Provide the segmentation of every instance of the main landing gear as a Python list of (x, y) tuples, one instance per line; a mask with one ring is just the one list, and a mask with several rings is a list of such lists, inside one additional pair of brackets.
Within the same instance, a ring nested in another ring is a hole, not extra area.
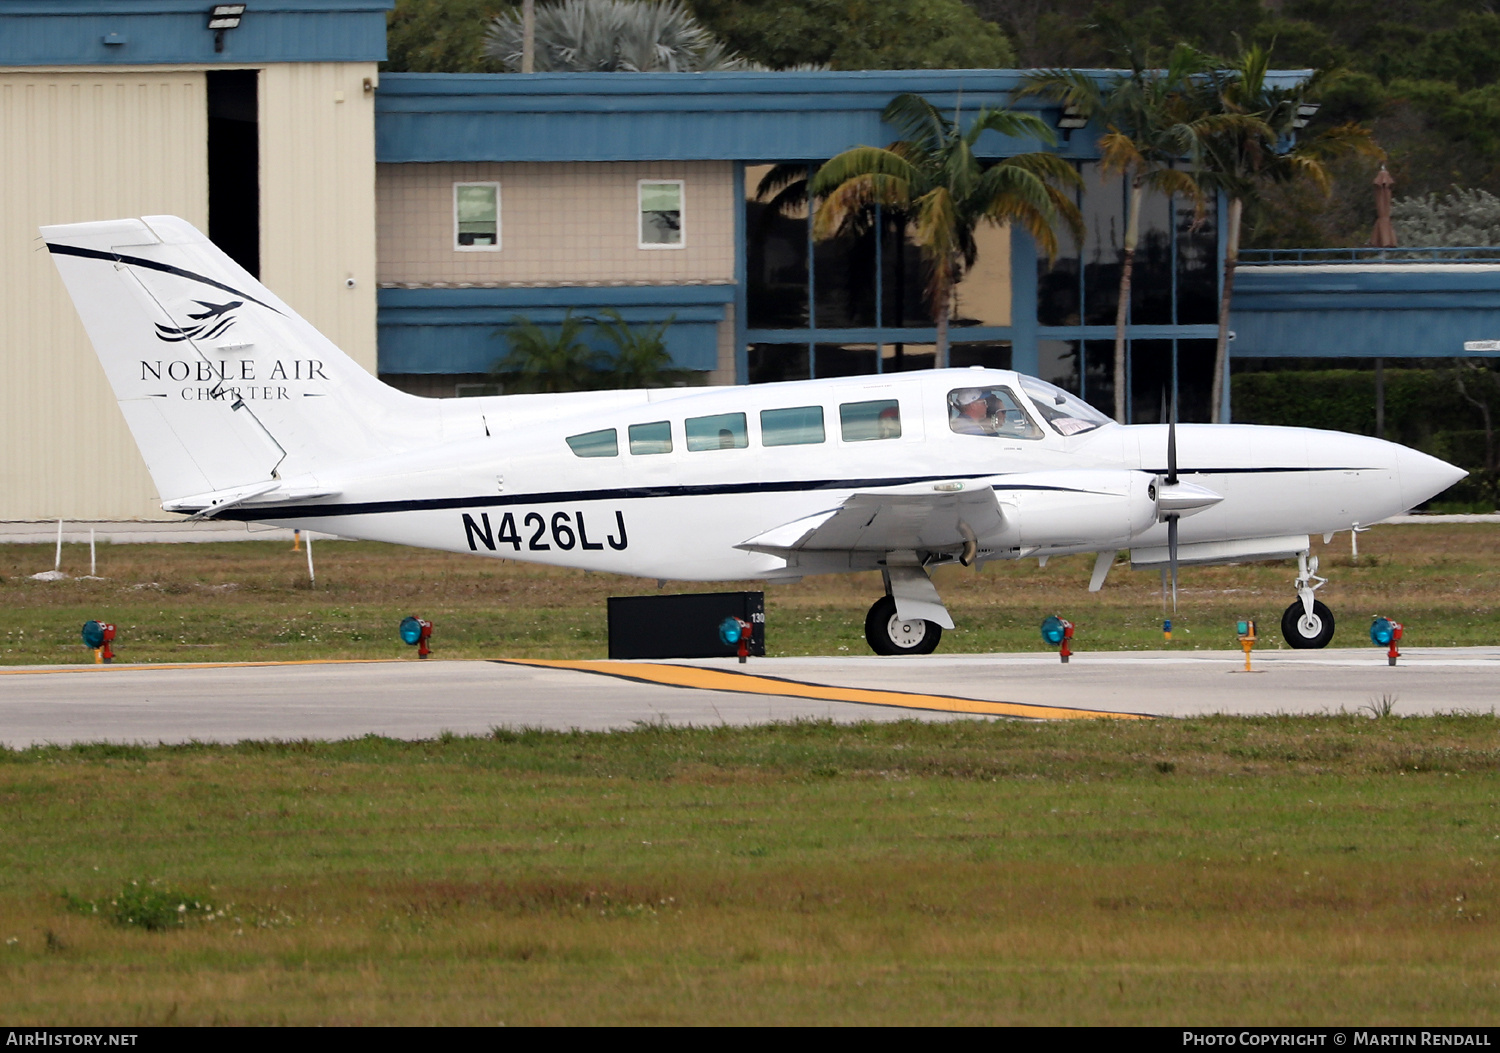
[(1318, 560), (1305, 552), (1298, 554), (1298, 575), (1294, 583), (1299, 598), (1284, 611), (1281, 622), (1282, 634), (1288, 645), (1295, 649), (1319, 649), (1327, 646), (1334, 634), (1335, 622), (1331, 610), (1323, 603), (1314, 598), (1315, 590), (1326, 584), (1327, 579), (1317, 575)]
[(897, 612), (895, 599), (887, 594), (875, 602), (870, 609), (865, 620), (865, 633), (867, 641), (874, 652), (883, 656), (931, 654), (935, 651), (941, 638), (942, 627), (932, 621), (916, 618), (901, 619)]
[(870, 647), (877, 655), (888, 656), (930, 654), (936, 650), (944, 628), (952, 628), (953, 622), (917, 553), (907, 551), (891, 553), (881, 568), (886, 594), (870, 608), (865, 621), (865, 635)]

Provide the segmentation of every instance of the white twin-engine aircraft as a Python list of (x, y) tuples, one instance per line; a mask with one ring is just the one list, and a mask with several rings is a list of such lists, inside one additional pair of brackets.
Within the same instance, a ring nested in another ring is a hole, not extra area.
[(744, 386), (426, 399), (396, 391), (371, 376), (186, 222), (170, 216), (44, 227), (42, 233), (99, 356), (167, 510), (202, 517), (263, 522), (359, 538), (662, 579), (794, 581), (808, 574), (880, 570), (887, 588), (865, 621), (869, 645), (882, 655), (930, 653), (952, 621), (927, 573), (935, 565), (1097, 552), (1091, 590), (1101, 588), (1119, 550), (1129, 548), (1132, 567), (1170, 568), (1185, 565), (1296, 557), (1299, 570), (1282, 629), (1293, 647), (1323, 647), (1333, 635), (1334, 617), (1313, 592), (1322, 583), (1308, 538), (1379, 521), (1436, 495), (1466, 474), (1452, 465), (1389, 442), (1334, 432), (1244, 425), (1120, 426), (1060, 388), (1010, 371), (962, 369)]

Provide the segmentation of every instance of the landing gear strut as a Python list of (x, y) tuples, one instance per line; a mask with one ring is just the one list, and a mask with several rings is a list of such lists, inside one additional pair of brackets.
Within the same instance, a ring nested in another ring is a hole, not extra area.
[(1331, 610), (1323, 603), (1314, 598), (1315, 590), (1326, 584), (1327, 579), (1317, 575), (1318, 559), (1304, 552), (1298, 555), (1298, 575), (1294, 583), (1299, 598), (1283, 612), (1281, 626), (1283, 635), (1288, 645), (1295, 649), (1317, 649), (1326, 647), (1334, 635), (1335, 623)]
[(901, 619), (897, 614), (895, 598), (887, 594), (875, 602), (868, 612), (865, 623), (865, 635), (872, 650), (877, 654), (887, 656), (929, 654), (935, 650), (941, 638), (942, 627), (932, 621), (921, 619)]

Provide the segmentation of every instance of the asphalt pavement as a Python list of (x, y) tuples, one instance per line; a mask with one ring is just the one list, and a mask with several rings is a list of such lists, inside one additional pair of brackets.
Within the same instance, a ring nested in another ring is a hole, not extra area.
[(600, 730), (626, 728), (642, 723), (743, 725), (803, 719), (838, 721), (1078, 716), (1096, 712), (1167, 717), (1213, 714), (1361, 712), (1390, 703), (1397, 715), (1493, 710), (1500, 699), (1500, 648), (1413, 648), (1392, 668), (1382, 650), (1373, 648), (1257, 652), (1247, 675), (1240, 651), (1083, 652), (1065, 665), (1049, 653), (906, 657), (788, 658), (657, 663), (578, 663), (576, 668), (483, 661), (416, 660), (282, 664), (62, 666), (0, 669), (0, 742), (15, 748), (37, 743), (231, 741), (250, 739), (335, 739), (373, 734), (412, 739), (443, 733), (482, 734), (497, 726)]

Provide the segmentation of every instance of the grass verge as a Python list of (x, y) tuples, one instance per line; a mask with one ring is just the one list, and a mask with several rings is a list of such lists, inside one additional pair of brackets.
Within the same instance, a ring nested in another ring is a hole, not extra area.
[[(1492, 716), (1403, 718), (1342, 716), (1138, 722), (820, 724), (701, 729), (646, 726), (615, 735), (502, 729), (485, 738), (46, 748), (0, 753), (0, 1019), (7, 1023), (575, 1023), (1486, 1024), (1493, 1018), (1500, 964), (1494, 932), (1500, 840), (1500, 726)], [(131, 889), (183, 922), (146, 926), (104, 909)]]
[[(112, 621), (121, 627), (116, 649), (122, 661), (235, 661), (281, 659), (411, 657), (395, 636), (400, 618), (413, 612), (434, 621), (436, 657), (600, 658), (607, 654), (605, 597), (656, 592), (654, 582), (370, 543), (320, 542), (317, 547), (318, 587), (310, 588), (302, 556), (282, 542), (102, 546), (99, 581), (36, 582), (28, 575), (49, 565), (49, 546), (0, 545), (0, 664), (79, 663), (93, 660), (79, 641), (79, 628), (89, 618)], [(1385, 613), (1407, 624), (1406, 647), (1492, 644), (1500, 639), (1500, 527), (1481, 525), (1379, 526), (1360, 536), (1360, 560), (1351, 561), (1346, 534), (1325, 547), (1313, 539), (1331, 583), (1319, 593), (1340, 620), (1335, 645), (1364, 645), (1370, 618)], [(1117, 566), (1102, 594), (1087, 593), (1093, 557), (1056, 559), (1041, 569), (1034, 560), (991, 564), (979, 572), (941, 567), (935, 579), (959, 626), (944, 635), (942, 649), (950, 653), (1044, 649), (1037, 628), (1047, 614), (1062, 612), (1077, 624), (1079, 649), (1141, 649), (1163, 647), (1159, 578)], [(1185, 569), (1173, 648), (1233, 648), (1235, 619), (1253, 616), (1265, 630), (1261, 646), (1278, 646), (1280, 613), (1291, 601), (1291, 565), (1257, 565)], [(878, 574), (823, 577), (767, 588), (769, 655), (867, 654), (862, 627), (869, 604), (882, 592)], [(754, 583), (669, 583), (667, 591), (690, 592), (762, 587)], [(64, 569), (88, 565), (80, 546), (65, 546)]]

